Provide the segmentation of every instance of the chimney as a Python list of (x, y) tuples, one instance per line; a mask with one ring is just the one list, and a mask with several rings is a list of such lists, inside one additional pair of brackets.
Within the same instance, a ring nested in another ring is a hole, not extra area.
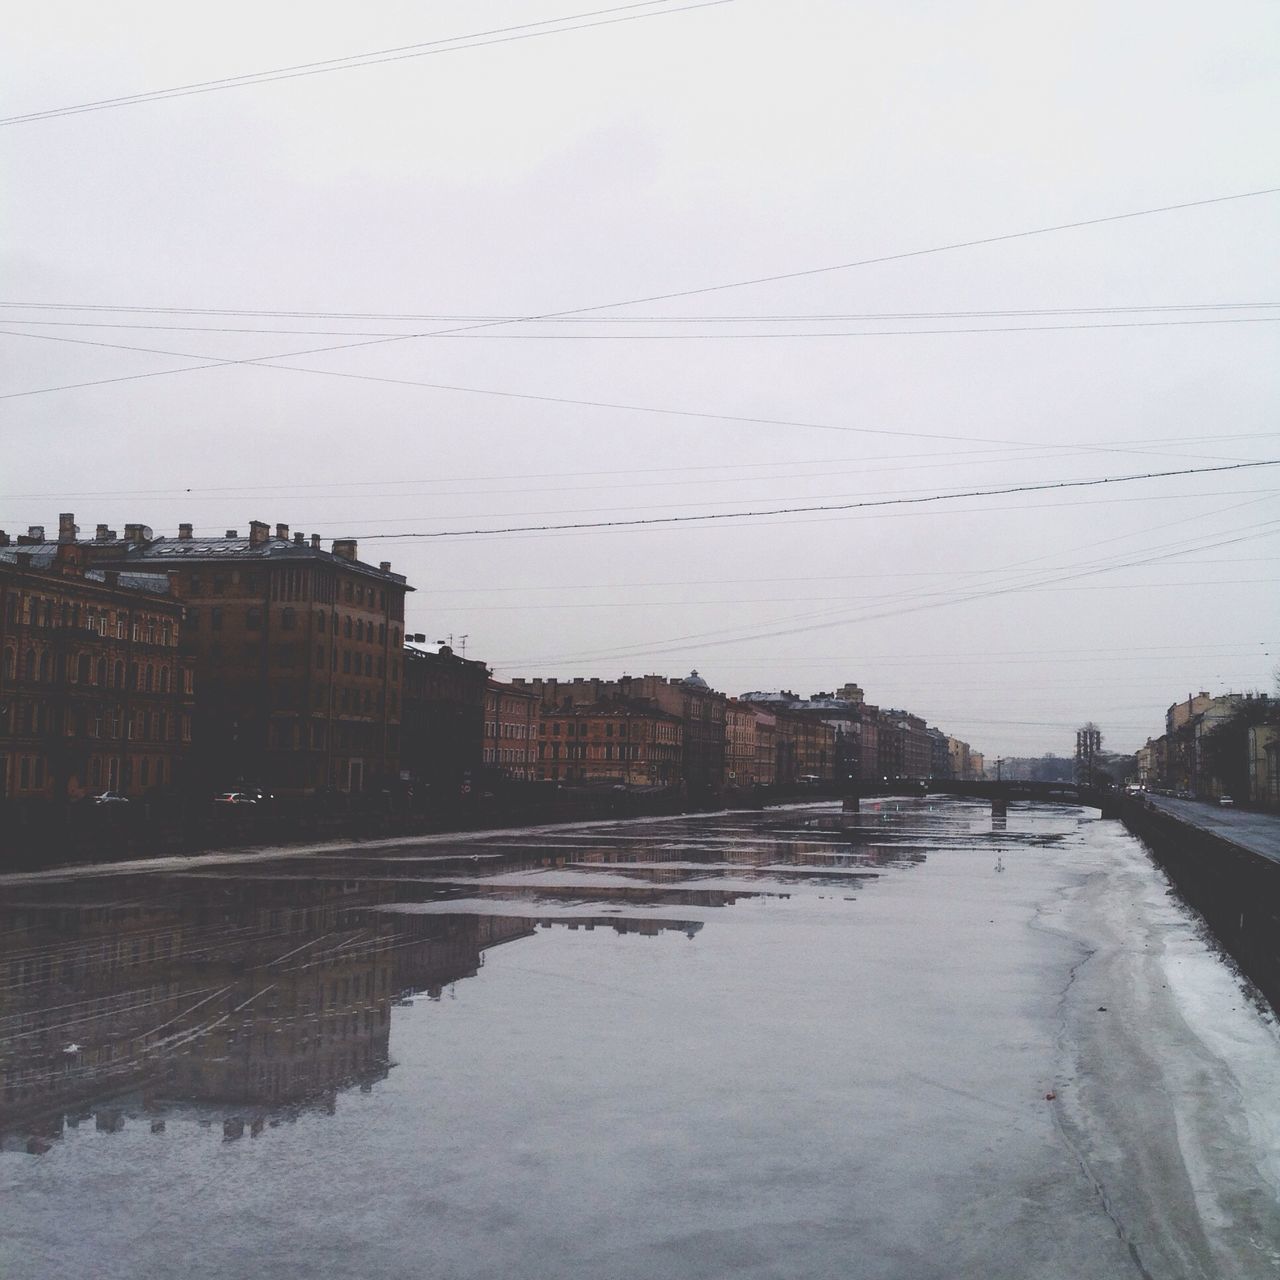
[(379, 565), (380, 572), (389, 573), (391, 569), (391, 562), (387, 561), (382, 561)]
[(110, 533), (108, 526), (104, 523), (100, 523), (96, 525), (95, 536), (95, 540), (100, 542), (109, 541)]
[(45, 530), (43, 525), (33, 525), (28, 527), (28, 540), (35, 542), (44, 542)]
[(278, 540), (289, 541), (289, 525), (282, 523), (276, 523), (276, 537)]
[(193, 526), (189, 523), (181, 523), (179, 526), (178, 536), (180, 540), (191, 540), (193, 536)]
[(6, 547), (10, 545), (10, 537), (4, 530), (0, 530), (0, 547)]
[(73, 513), (60, 513), (59, 518), (59, 534), (58, 539), (59, 543), (69, 543), (75, 541), (79, 530), (75, 523)]
[(249, 542), (251, 547), (261, 546), (269, 540), (269, 526), (264, 522), (254, 520), (250, 522)]
[(312, 534), (310, 538), (310, 544), (313, 549), (320, 549), (321, 543), (321, 538), (319, 534)]
[(234, 539), (239, 537), (237, 529), (229, 529), (225, 531), (225, 537), (229, 539)]
[(125, 526), (125, 540), (129, 542), (139, 542), (143, 540), (143, 525), (136, 523), (127, 523)]
[(357, 541), (353, 539), (341, 539), (333, 541), (332, 548), (332, 554), (336, 557), (355, 562), (357, 558)]
[(293, 537), (293, 541), (295, 545), (301, 546), (305, 545), (305, 536), (303, 532), (299, 531), (294, 533)]

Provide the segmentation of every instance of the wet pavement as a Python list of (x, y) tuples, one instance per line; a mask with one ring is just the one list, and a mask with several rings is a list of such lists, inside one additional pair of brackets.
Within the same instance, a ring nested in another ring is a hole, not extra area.
[(977, 802), (881, 800), (850, 816), (832, 806), (481, 834), (0, 878), (0, 1205), (0, 1274), (7, 1280), (294, 1277), (743, 1277), (946, 1278), (1273, 1277), (1280, 1268), (1280, 1034), (1124, 829), (1077, 807), (1013, 804), (1005, 821)]
[(1274, 861), (1280, 861), (1280, 814), (1249, 810), (1230, 806), (1222, 806), (1211, 800), (1190, 800), (1150, 794), (1146, 799), (1151, 808), (1167, 814)]

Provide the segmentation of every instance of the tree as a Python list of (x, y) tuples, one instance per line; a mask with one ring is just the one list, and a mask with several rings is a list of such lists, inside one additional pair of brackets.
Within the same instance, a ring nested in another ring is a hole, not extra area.
[(1076, 732), (1075, 770), (1077, 783), (1087, 786), (1094, 786), (1098, 780), (1097, 773), (1102, 744), (1102, 735), (1097, 725), (1090, 720)]

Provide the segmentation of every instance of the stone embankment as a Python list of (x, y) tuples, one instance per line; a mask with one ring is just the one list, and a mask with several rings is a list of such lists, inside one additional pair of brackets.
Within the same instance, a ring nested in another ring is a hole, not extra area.
[(1204, 802), (1180, 801), (1157, 797), (1126, 798), (1119, 814), (1127, 828), (1142, 840), (1186, 901), (1199, 912), (1226, 950), (1280, 1014), (1280, 816), (1218, 809)]

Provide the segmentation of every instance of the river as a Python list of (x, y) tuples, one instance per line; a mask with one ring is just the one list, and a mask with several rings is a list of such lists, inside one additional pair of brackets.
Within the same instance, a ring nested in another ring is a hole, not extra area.
[(1085, 808), (1013, 804), (1005, 820), (977, 802), (882, 799), (849, 816), (831, 805), (197, 858), (0, 877), (0, 1068), (0, 1274), (7, 1280), (301, 1280), (315, 1277), (579, 1280), (726, 1277), (928, 1280), (1273, 1279), (1280, 1270), (1280, 1031), (1129, 834)]

